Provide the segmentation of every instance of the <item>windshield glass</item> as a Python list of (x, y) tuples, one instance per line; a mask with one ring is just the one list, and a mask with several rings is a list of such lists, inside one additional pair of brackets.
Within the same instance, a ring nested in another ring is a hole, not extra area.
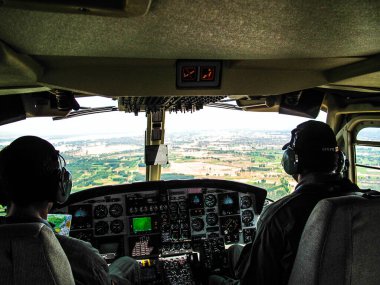
[[(192, 114), (172, 113), (166, 115), (165, 143), (169, 149), (169, 164), (163, 167), (161, 179), (165, 180), (176, 179), (211, 178), (233, 180), (258, 186), (268, 190), (268, 198), (276, 200), (293, 190), (296, 183), (281, 167), (282, 147), (290, 138), (290, 130), (307, 119), (271, 113), (253, 113), (211, 108), (206, 108)], [(143, 112), (137, 116), (120, 112), (111, 112), (102, 114), (92, 115), (63, 120), (54, 121), (50, 118), (33, 118), (0, 127), (0, 148), (4, 147), (16, 138), (23, 135), (37, 135), (52, 142), (65, 158), (69, 169), (73, 175), (73, 193), (96, 186), (109, 185), (145, 181), (144, 146), (144, 138), (147, 120)], [(109, 99), (92, 97), (78, 100), (81, 106), (116, 106), (116, 102)], [(325, 114), (321, 112), (318, 120), (325, 121)]]

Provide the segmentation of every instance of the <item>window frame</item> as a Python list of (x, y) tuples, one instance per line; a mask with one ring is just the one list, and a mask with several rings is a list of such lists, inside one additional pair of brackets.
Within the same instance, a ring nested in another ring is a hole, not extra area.
[(375, 169), (380, 171), (380, 167), (375, 167), (361, 164), (357, 163), (357, 146), (363, 146), (376, 147), (380, 149), (380, 141), (370, 141), (362, 140), (358, 139), (358, 136), (361, 131), (367, 128), (380, 128), (380, 118), (374, 118), (370, 119), (369, 117), (360, 117), (353, 120), (353, 128), (351, 132), (352, 136), (352, 140), (353, 144), (351, 145), (353, 157), (349, 160), (353, 162), (351, 171), (352, 171), (354, 175), (354, 179), (355, 183), (358, 183), (358, 167), (362, 168), (371, 169)]

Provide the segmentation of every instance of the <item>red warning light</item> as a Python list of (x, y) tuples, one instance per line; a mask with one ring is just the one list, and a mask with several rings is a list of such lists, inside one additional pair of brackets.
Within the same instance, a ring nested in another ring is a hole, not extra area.
[(181, 76), (182, 81), (190, 81), (194, 82), (197, 81), (197, 67), (182, 67), (182, 71)]
[(200, 80), (203, 81), (214, 81), (215, 79), (215, 67), (209, 66), (205, 67), (201, 67), (200, 70)]
[(221, 84), (222, 61), (210, 60), (209, 61), (203, 60), (194, 61), (192, 60), (177, 60), (176, 65), (176, 86), (178, 89), (183, 88), (188, 88), (192, 89), (195, 88), (220, 88)]

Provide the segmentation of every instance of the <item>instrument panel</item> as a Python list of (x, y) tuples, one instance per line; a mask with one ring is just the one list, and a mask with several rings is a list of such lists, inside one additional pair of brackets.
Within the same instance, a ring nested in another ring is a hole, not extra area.
[[(230, 182), (225, 185), (220, 181), (208, 181), (208, 183), (194, 181), (176, 183), (170, 187), (163, 187), (158, 183), (148, 184), (136, 183), (136, 186), (145, 186), (133, 188), (130, 184), (123, 192), (119, 185), (116, 192), (112, 187), (107, 191), (104, 187), (96, 194), (86, 199), (86, 195), (69, 203), (63, 207), (54, 209), (56, 213), (68, 213), (72, 215), (72, 220), (70, 236), (91, 242), (109, 263), (121, 256), (127, 255), (139, 260), (143, 274), (143, 284), (176, 284), (175, 280), (180, 276), (164, 268), (188, 268), (185, 261), (196, 258), (202, 264), (203, 270), (212, 270), (222, 265), (225, 260), (225, 249), (228, 245), (237, 243), (244, 244), (252, 241), (255, 234), (257, 221), (266, 195), (265, 190), (244, 184), (244, 188), (236, 189), (239, 183)], [(188, 273), (189, 278), (187, 284), (194, 284), (192, 275)]]

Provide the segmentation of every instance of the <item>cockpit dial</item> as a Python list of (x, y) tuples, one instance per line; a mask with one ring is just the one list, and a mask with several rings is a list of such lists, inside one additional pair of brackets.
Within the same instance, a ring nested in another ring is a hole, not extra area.
[(242, 198), (241, 196), (241, 209), (246, 209), (252, 206), (252, 201), (251, 197), (247, 196), (243, 196)]
[(242, 220), (244, 224), (248, 224), (248, 223), (252, 222), (252, 221), (254, 217), (254, 215), (251, 210), (244, 210), (242, 213)]
[(112, 204), (109, 208), (109, 212), (112, 217), (117, 217), (121, 216), (123, 212), (123, 208), (122, 205), (118, 204), (114, 203), (116, 204)]
[(101, 219), (106, 217), (108, 213), (108, 210), (106, 206), (104, 205), (97, 205), (96, 207), (95, 205), (94, 212), (94, 217), (98, 219)]
[(207, 207), (213, 207), (215, 206), (217, 201), (216, 196), (212, 194), (209, 194), (205, 196), (205, 200), (204, 202)]
[(170, 211), (175, 212), (176, 212), (178, 208), (178, 204), (175, 202), (171, 202), (169, 206)]
[(194, 218), (191, 222), (191, 226), (194, 231), (202, 231), (204, 227), (204, 221), (200, 218)]
[(122, 220), (116, 219), (118, 220), (113, 220), (110, 224), (110, 228), (111, 232), (117, 234), (122, 232), (124, 228), (124, 225)]
[(218, 217), (216, 213), (208, 213), (206, 216), (206, 223), (210, 226), (215, 226), (218, 222)]
[(95, 234), (98, 235), (103, 235), (107, 234), (109, 230), (109, 226), (107, 222), (103, 221), (100, 221), (95, 224)]

